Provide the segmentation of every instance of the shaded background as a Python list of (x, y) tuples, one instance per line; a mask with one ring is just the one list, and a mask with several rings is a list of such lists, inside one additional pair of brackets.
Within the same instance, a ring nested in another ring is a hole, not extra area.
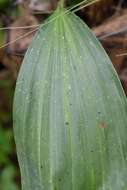
[[(33, 32), (29, 35), (26, 34), (36, 28), (18, 29), (12, 29), (6, 28), (6, 30), (2, 30), (3, 27), (10, 27), (27, 26), (36, 25), (43, 22), (53, 11), (57, 5), (57, 0), (16, 0), (18, 1), (10, 0), (0, 0), (0, 66), (0, 190), (20, 190), (20, 175), (17, 160), (12, 127), (12, 104), (15, 85), (16, 80), (18, 72), (22, 62), (22, 60), (27, 49), (28, 45), (31, 41), (35, 32)], [(124, 88), (126, 95), (127, 93), (127, 0), (101, 0), (101, 1), (84, 9), (84, 8), (77, 12), (76, 14), (80, 16), (92, 29), (104, 47), (111, 59), (115, 67)], [(82, 0), (66, 0), (66, 5), (69, 6), (74, 5)], [(21, 38), (21, 39), (16, 41), (17, 38)], [(2, 48), (5, 44), (7, 45)]]

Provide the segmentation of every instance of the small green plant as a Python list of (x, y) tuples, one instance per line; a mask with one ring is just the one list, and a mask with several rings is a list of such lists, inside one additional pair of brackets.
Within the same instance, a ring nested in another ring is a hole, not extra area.
[(117, 75), (106, 53), (96, 38), (84, 22), (73, 13), (65, 10), (61, 4), (45, 24), (41, 26), (29, 48), (24, 59), (17, 81), (14, 100), (14, 132), (22, 180), (22, 189), (25, 190), (126, 190), (127, 186), (127, 140), (126, 136), (127, 132), (127, 105), (126, 98)]

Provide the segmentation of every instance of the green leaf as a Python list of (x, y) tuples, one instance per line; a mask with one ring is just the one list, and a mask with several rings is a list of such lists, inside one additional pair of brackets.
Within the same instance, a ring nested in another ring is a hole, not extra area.
[(6, 6), (9, 6), (10, 2), (11, 3), (13, 2), (10, 0), (0, 0), (0, 9), (4, 9), (8, 7)]
[[(0, 31), (0, 46), (2, 46), (5, 42), (5, 35), (4, 31)], [(0, 29), (2, 27), (1, 20), (0, 22)]]
[(14, 179), (15, 172), (14, 168), (11, 166), (9, 166), (5, 168), (2, 173), (0, 177), (0, 182), (1, 186), (0, 186), (2, 190), (18, 190), (17, 184), (16, 186), (14, 182), (14, 181), (13, 177)]
[(21, 171), (22, 181), (22, 189), (25, 190), (116, 190), (126, 190), (127, 186), (127, 129), (127, 105), (126, 98), (117, 75), (106, 53), (96, 38), (89, 29), (74, 13), (64, 14), (64, 10), (58, 9), (50, 19), (54, 19), (40, 28), (28, 50), (21, 68), (17, 82), (14, 101), (14, 130), (19, 162)]
[(12, 131), (8, 130), (3, 130), (3, 129), (0, 125), (0, 165), (3, 164), (7, 164), (9, 161), (8, 155), (12, 152), (12, 141), (11, 143), (12, 139)]

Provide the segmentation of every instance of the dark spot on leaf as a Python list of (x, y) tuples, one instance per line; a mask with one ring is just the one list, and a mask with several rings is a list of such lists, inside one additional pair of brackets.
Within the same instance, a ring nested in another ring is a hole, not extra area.
[(59, 181), (61, 181), (61, 178), (59, 178)]
[(74, 64), (74, 70), (76, 70), (76, 66)]
[(101, 114), (100, 110), (99, 112), (98, 110), (98, 114)]
[(43, 168), (42, 164), (41, 167), (42, 168)]
[(64, 123), (67, 125), (69, 125), (69, 122)]

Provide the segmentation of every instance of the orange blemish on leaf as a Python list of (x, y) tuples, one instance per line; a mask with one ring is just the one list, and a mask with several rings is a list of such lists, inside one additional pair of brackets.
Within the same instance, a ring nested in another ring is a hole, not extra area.
[(101, 123), (97, 126), (100, 128), (107, 128), (107, 125), (106, 124), (102, 122), (103, 123)]

